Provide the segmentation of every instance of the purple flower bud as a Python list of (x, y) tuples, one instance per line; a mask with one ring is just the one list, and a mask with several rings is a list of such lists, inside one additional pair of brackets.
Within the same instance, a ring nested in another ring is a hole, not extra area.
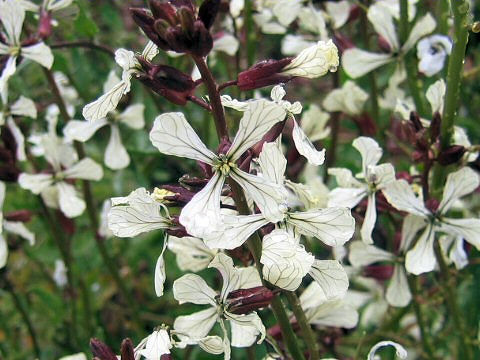
[(275, 294), (269, 289), (263, 286), (259, 286), (252, 288), (235, 290), (229, 293), (228, 298), (229, 306), (228, 311), (235, 314), (247, 314), (255, 310), (268, 306), (271, 302)]
[(441, 116), (439, 112), (435, 112), (431, 123), (430, 126), (430, 140), (433, 144), (438, 138), (440, 134), (441, 126)]
[(105, 344), (101, 341), (95, 338), (90, 339), (90, 347), (93, 355), (101, 360), (117, 360), (117, 358), (114, 352)]
[(440, 153), (437, 158), (437, 159), (441, 166), (446, 166), (457, 163), (463, 156), (466, 152), (466, 148), (460, 145), (452, 145), (446, 149), (440, 152)]
[(242, 91), (255, 89), (271, 85), (287, 82), (293, 78), (292, 76), (281, 74), (281, 70), (291, 62), (293, 58), (289, 57), (281, 60), (266, 60), (256, 64), (250, 68), (240, 73), (237, 79), (237, 85)]
[(417, 132), (423, 129), (424, 128), (420, 121), (420, 118), (417, 112), (412, 111), (410, 114), (410, 121), (413, 123), (414, 127)]
[(10, 212), (6, 214), (4, 214), (5, 219), (9, 221), (22, 222), (28, 222), (32, 219), (32, 215), (31, 211), (27, 210), (18, 210), (16, 211)]
[(51, 35), (52, 31), (52, 19), (51, 14), (43, 10), (41, 11), (39, 22), (38, 35), (41, 39), (45, 39), (49, 37)]
[(365, 267), (364, 272), (364, 273), (366, 277), (370, 277), (375, 279), (381, 281), (387, 280), (391, 278), (393, 274), (393, 266), (391, 265), (372, 265)]
[(373, 118), (367, 113), (362, 113), (361, 115), (355, 116), (354, 115), (353, 120), (359, 128), (361, 132), (361, 135), (368, 136), (373, 136), (375, 135), (377, 131), (377, 127)]
[(433, 213), (437, 212), (440, 203), (439, 200), (438, 200), (434, 198), (430, 198), (425, 202), (425, 206)]
[(220, 7), (220, 0), (205, 0), (200, 7), (198, 16), (199, 18), (203, 23), (206, 29), (210, 29), (214, 22)]
[(134, 347), (132, 342), (129, 338), (122, 340), (121, 349), (121, 360), (135, 360), (134, 349)]

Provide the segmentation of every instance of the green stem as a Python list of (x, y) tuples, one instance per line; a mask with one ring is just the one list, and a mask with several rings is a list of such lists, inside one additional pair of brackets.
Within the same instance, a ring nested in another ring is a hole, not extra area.
[(317, 346), (317, 342), (315, 338), (315, 335), (309, 323), (301, 306), (300, 301), (295, 292), (285, 292), (286, 297), (292, 309), (298, 324), (299, 324), (303, 336), (309, 350), (310, 360), (319, 360), (320, 358), (319, 351)]
[(436, 7), (437, 14), (436, 19), (437, 17), (437, 32), (442, 34), (444, 35), (448, 35), (449, 26), (448, 25), (448, 19), (450, 11), (450, 1), (448, 0), (437, 0), (437, 9)]
[(412, 294), (412, 304), (420, 331), (422, 344), (423, 345), (424, 353), (429, 359), (433, 359), (434, 350), (430, 341), (428, 334), (426, 330), (425, 321), (421, 307), (417, 300), (418, 294), (418, 281), (416, 276), (410, 275), (408, 278), (408, 283), (410, 290)]
[(463, 316), (460, 311), (457, 300), (457, 287), (452, 283), (453, 279), (451, 279), (449, 269), (443, 256), (439, 241), (435, 241), (434, 248), (436, 259), (439, 265), (441, 275), (444, 285), (443, 291), (447, 305), (455, 326), (459, 344), (458, 351), (458, 359), (468, 360), (473, 359), (472, 350), (469, 343), (466, 339), (468, 336), (463, 319)]

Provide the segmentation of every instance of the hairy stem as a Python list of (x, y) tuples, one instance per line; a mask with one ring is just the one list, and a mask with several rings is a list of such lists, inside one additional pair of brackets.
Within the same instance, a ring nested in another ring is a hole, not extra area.
[(296, 294), (293, 292), (285, 292), (286, 297), (292, 309), (296, 319), (300, 327), (303, 336), (308, 348), (310, 357), (308, 358), (311, 360), (319, 360), (320, 358), (319, 352), (315, 335), (309, 323), (301, 306), (300, 301)]

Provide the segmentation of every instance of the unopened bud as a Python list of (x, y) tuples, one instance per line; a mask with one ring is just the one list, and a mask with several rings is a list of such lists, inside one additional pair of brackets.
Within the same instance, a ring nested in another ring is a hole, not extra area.
[(453, 145), (442, 151), (440, 153), (437, 158), (438, 162), (443, 166), (446, 166), (457, 163), (463, 156), (466, 152), (466, 148), (464, 146), (458, 145)]
[(391, 265), (372, 265), (365, 267), (364, 272), (364, 273), (366, 277), (368, 277), (373, 278), (377, 280), (382, 281), (390, 279), (393, 274), (393, 266)]
[(414, 126), (415, 130), (416, 131), (420, 131), (422, 128), (423, 130), (423, 125), (421, 123), (420, 118), (417, 112), (412, 111), (410, 114), (410, 120)]
[(244, 91), (247, 90), (251, 90), (263, 87), (287, 82), (292, 79), (292, 76), (279, 74), (285, 66), (291, 63), (292, 59), (291, 57), (280, 60), (266, 60), (256, 64), (250, 68), (242, 72), (238, 75), (237, 84), (240, 90)]
[(31, 211), (27, 210), (18, 210), (16, 211), (10, 212), (6, 214), (4, 214), (5, 219), (9, 221), (20, 222), (28, 222), (32, 219), (32, 215)]
[(471, 27), (472, 32), (476, 33), (480, 33), (480, 22), (478, 21), (477, 21), (472, 24), (472, 29)]
[(361, 133), (361, 135), (367, 136), (371, 136), (375, 135), (377, 131), (377, 127), (373, 118), (367, 113), (362, 113), (361, 115), (355, 116), (354, 115), (353, 120), (359, 128)]
[(128, 338), (127, 338), (122, 341), (121, 348), (121, 360), (135, 360), (134, 349), (134, 347), (132, 341)]
[(159, 0), (149, 0), (149, 6), (153, 15), (154, 19), (164, 19), (168, 23), (173, 26), (178, 23), (178, 19), (176, 15), (176, 10), (174, 6), (167, 2), (163, 2)]
[(178, 11), (178, 14), (182, 28), (187, 37), (191, 39), (193, 37), (194, 29), (195, 16), (194, 15), (189, 8), (185, 7), (181, 7)]
[(38, 35), (41, 39), (45, 39), (49, 37), (51, 35), (52, 31), (52, 19), (51, 14), (43, 10), (41, 11), (39, 22)]
[(271, 302), (274, 296), (273, 292), (267, 288), (263, 286), (259, 286), (253, 288), (247, 289), (243, 289), (235, 290), (229, 293), (228, 298), (229, 306), (228, 311), (235, 314), (247, 314), (255, 310), (268, 306)]
[(426, 208), (432, 212), (433, 213), (437, 212), (440, 203), (437, 199), (433, 198), (429, 198), (425, 203)]
[(438, 138), (440, 134), (441, 124), (441, 116), (439, 112), (435, 112), (429, 129), (430, 133), (430, 140), (433, 144)]
[(114, 352), (105, 344), (101, 341), (93, 337), (90, 341), (90, 346), (93, 356), (98, 358), (101, 360), (117, 360), (117, 358)]
[(220, 6), (220, 0), (205, 0), (201, 5), (199, 9), (198, 17), (203, 23), (206, 29), (210, 29), (214, 22), (219, 10)]
[(387, 53), (390, 53), (392, 50), (391, 46), (387, 40), (384, 37), (380, 36), (378, 38), (378, 45), (380, 49)]

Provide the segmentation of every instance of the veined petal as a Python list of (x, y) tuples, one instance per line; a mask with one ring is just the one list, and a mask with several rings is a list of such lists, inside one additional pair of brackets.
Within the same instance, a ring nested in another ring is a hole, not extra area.
[(225, 107), (234, 109), (235, 110), (243, 112), (249, 109), (249, 102), (247, 101), (240, 101), (236, 99), (233, 99), (231, 96), (227, 95), (222, 95), (221, 98), (222, 105)]
[(312, 143), (308, 138), (296, 121), (294, 119), (294, 126), (292, 131), (292, 135), (294, 142), (296, 148), (299, 153), (305, 157), (310, 164), (318, 166), (323, 164), (325, 160), (325, 149), (318, 151)]
[(280, 185), (272, 183), (258, 176), (252, 175), (235, 168), (230, 173), (231, 178), (238, 183), (257, 205), (266, 219), (273, 222), (283, 221), (286, 201), (288, 194), (285, 188)]
[(258, 158), (258, 162), (260, 166), (262, 172), (262, 176), (268, 180), (272, 182), (277, 184), (282, 185), (284, 181), (284, 174), (286, 169), (287, 161), (280, 148), (278, 144), (271, 142), (273, 143), (265, 143), (262, 148), (262, 150)]
[(78, 193), (74, 186), (65, 182), (61, 181), (55, 185), (58, 191), (58, 198), (60, 210), (64, 213), (65, 216), (69, 218), (73, 218), (81, 215), (85, 209), (86, 205), (83, 199), (79, 197)]
[(382, 156), (383, 151), (375, 140), (371, 138), (362, 136), (357, 138), (353, 141), (352, 146), (356, 148), (360, 152), (362, 159), (362, 172), (365, 178), (368, 171), (368, 168), (373, 165), (376, 165)]
[(434, 270), (435, 266), (437, 262), (435, 257), (433, 245), (435, 238), (435, 232), (433, 226), (429, 225), (424, 231), (413, 248), (407, 252), (405, 266), (408, 272), (417, 275)]
[(28, 241), (32, 247), (35, 243), (35, 234), (31, 232), (31, 231), (27, 229), (23, 222), (4, 221), (3, 224), (4, 230), (10, 233), (15, 234), (19, 236)]
[(18, 179), (19, 186), (25, 189), (29, 190), (33, 193), (37, 195), (41, 193), (45, 189), (53, 184), (53, 176), (50, 174), (33, 174), (21, 173)]
[(349, 76), (355, 79), (360, 77), (381, 66), (393, 61), (394, 57), (390, 54), (383, 54), (370, 52), (366, 51), (356, 48), (352, 48), (344, 51), (342, 58), (342, 64), (345, 71)]
[(377, 359), (377, 357), (376, 352), (377, 352), (379, 348), (387, 346), (393, 346), (394, 347), (396, 352), (396, 356), (400, 358), (401, 359), (407, 359), (408, 354), (407, 353), (403, 346), (399, 344), (392, 341), (381, 341), (373, 346), (370, 351), (368, 355), (368, 359), (366, 360), (373, 360)]
[(30, 99), (23, 96), (20, 96), (18, 100), (15, 103), (11, 105), (10, 110), (10, 111), (12, 115), (21, 116), (26, 116), (35, 119), (37, 118), (37, 110), (34, 102)]
[(108, 124), (106, 117), (97, 121), (93, 122), (77, 120), (70, 120), (63, 129), (63, 133), (68, 140), (74, 140), (84, 142), (88, 140), (95, 134), (97, 130), (104, 126)]
[(448, 234), (461, 236), (463, 238), (478, 249), (480, 249), (480, 219), (463, 219), (443, 218), (440, 224), (440, 230)]
[(0, 95), (3, 103), (7, 103), (8, 97), (8, 83), (9, 79), (16, 71), (16, 63), (17, 57), (15, 56), (10, 56), (7, 60), (7, 61), (0, 76)]
[(299, 297), (300, 303), (304, 311), (309, 309), (314, 308), (328, 301), (323, 290), (317, 282), (313, 280), (306, 288)]
[(164, 245), (162, 251), (157, 260), (155, 268), (154, 283), (155, 292), (157, 296), (157, 297), (161, 297), (163, 295), (164, 289), (164, 283), (166, 279), (165, 263), (163, 255), (167, 246), (167, 239), (164, 240)]
[(54, 57), (50, 48), (45, 44), (45, 43), (41, 42), (34, 45), (29, 46), (25, 47), (22, 47), (21, 51), (21, 55), (24, 57), (34, 61), (46, 68), (49, 69), (52, 67), (54, 61)]
[(147, 61), (151, 61), (159, 52), (159, 50), (157, 46), (151, 41), (149, 41), (142, 52), (142, 57), (144, 57)]
[(341, 327), (346, 328), (352, 328), (356, 326), (358, 322), (358, 312), (351, 306), (340, 300), (336, 299), (331, 301), (326, 302), (319, 306), (307, 310), (306, 313), (307, 319), (310, 324), (325, 326)]
[(123, 145), (118, 126), (115, 124), (110, 125), (111, 134), (105, 153), (104, 161), (106, 166), (113, 170), (117, 170), (125, 168), (130, 164), (130, 158), (127, 151)]
[(363, 186), (363, 184), (358, 181), (353, 175), (351, 171), (351, 170), (344, 168), (329, 168), (328, 170), (328, 174), (334, 176), (336, 180), (338, 185), (343, 188), (358, 188)]
[(82, 113), (85, 119), (91, 121), (96, 121), (103, 118), (111, 111), (115, 109), (123, 96), (125, 94), (129, 92), (131, 83), (129, 78), (125, 78), (116, 84), (111, 90), (104, 94), (96, 100), (86, 105), (83, 109)]
[(103, 170), (101, 166), (96, 162), (90, 158), (84, 158), (63, 172), (65, 178), (70, 179), (79, 179), (96, 181), (100, 180), (103, 176)]
[(262, 285), (262, 281), (258, 272), (257, 268), (254, 266), (247, 266), (249, 267), (238, 268), (239, 280), (238, 288), (241, 289), (246, 289), (260, 286)]
[(6, 265), (8, 257), (8, 246), (6, 241), (2, 234), (0, 234), (0, 269), (4, 267)]
[(473, 192), (480, 184), (480, 179), (476, 172), (468, 167), (463, 167), (463, 168), (455, 172), (449, 174), (444, 188), (442, 200), (439, 205), (438, 212), (444, 214), (451, 208), (455, 201), (464, 196), (468, 194)]
[(417, 232), (425, 227), (427, 223), (425, 218), (410, 214), (405, 217), (402, 226), (402, 235), (399, 250), (405, 252), (410, 249), (410, 245), (415, 238)]
[(285, 119), (286, 113), (285, 109), (281, 106), (273, 102), (262, 99), (254, 101), (248, 102), (249, 109), (245, 111), (240, 121), (237, 133), (227, 154), (227, 157), (232, 161), (236, 161), (244, 152), (262, 139), (264, 135), (268, 132), (273, 125)]
[(315, 260), (309, 272), (312, 277), (318, 284), (323, 292), (322, 296), (329, 300), (343, 298), (347, 291), (349, 284), (348, 276), (341, 264), (336, 260)]
[(262, 239), (262, 255), (260, 261), (263, 265), (263, 278), (273, 284), (283, 289), (290, 291), (295, 291), (299, 286), (303, 278), (309, 271), (315, 259), (314, 256), (306, 252), (303, 246), (298, 245), (293, 237), (286, 231), (282, 229), (278, 229), (273, 231)]
[(270, 222), (261, 214), (254, 214), (252, 215), (241, 215), (237, 216), (229, 215), (222, 216), (221, 221), (223, 225), (222, 229), (216, 232), (211, 233), (205, 236), (203, 240), (204, 240), (206, 246), (211, 249), (227, 249), (229, 250), (234, 249), (240, 246), (256, 231)]
[(165, 354), (170, 354), (170, 350), (172, 347), (170, 337), (165, 329), (155, 331), (147, 337), (145, 348), (138, 351), (146, 360), (157, 360), (161, 358)]
[(123, 112), (118, 115), (118, 121), (119, 121), (133, 129), (142, 129), (145, 125), (144, 114), (145, 106), (142, 104), (135, 104), (127, 107)]
[(394, 51), (399, 49), (399, 45), (394, 22), (391, 14), (386, 7), (384, 7), (382, 3), (375, 3), (369, 7), (367, 15), (368, 18), (377, 33), (385, 39)]
[(222, 354), (224, 351), (224, 344), (222, 339), (218, 336), (207, 336), (198, 341), (198, 343), (199, 347), (205, 351), (211, 354), (216, 354), (214, 355)]
[(15, 0), (5, 0), (0, 3), (0, 20), (3, 25), (7, 39), (10, 45), (20, 45), (20, 37), (25, 16), (25, 11), (24, 7), (18, 5)]
[(375, 226), (377, 215), (376, 210), (376, 206), (375, 193), (373, 193), (368, 195), (368, 199), (367, 208), (362, 226), (361, 231), (361, 237), (363, 241), (367, 244), (373, 244), (372, 233)]
[(256, 344), (262, 343), (266, 334), (265, 328), (259, 316), (255, 312), (245, 315), (232, 314), (227, 311), (225, 313), (225, 318), (230, 321), (232, 337), (231, 345), (235, 347), (247, 347), (253, 345), (257, 337), (261, 335)]
[(220, 172), (216, 172), (203, 189), (196, 194), (182, 210), (179, 219), (180, 223), (184, 226), (189, 234), (196, 237), (203, 238), (216, 231), (222, 229), (220, 213), (220, 197), (225, 179)]
[(429, 87), (426, 93), (426, 97), (430, 104), (432, 109), (432, 114), (437, 112), (442, 113), (444, 106), (444, 99), (446, 91), (446, 85), (444, 80), (440, 79), (433, 84)]
[(216, 155), (205, 146), (189, 123), (187, 121), (183, 113), (177, 112), (175, 113), (166, 113), (161, 115), (156, 118), (152, 129), (150, 133), (150, 139), (152, 143), (160, 152), (165, 154), (188, 158), (211, 164)]
[(15, 140), (16, 144), (16, 159), (19, 161), (26, 161), (27, 159), (25, 151), (25, 138), (21, 130), (17, 125), (13, 118), (12, 117), (8, 117), (7, 121), (7, 125)]
[(198, 340), (206, 337), (215, 324), (219, 318), (216, 307), (209, 307), (208, 309), (200, 311), (190, 315), (183, 316), (179, 316), (175, 319), (174, 326), (174, 331), (184, 334), (194, 340)]
[(212, 306), (216, 306), (215, 298), (217, 294), (214, 290), (210, 288), (204, 280), (199, 276), (195, 274), (185, 274), (180, 278), (176, 280), (173, 284), (173, 290), (174, 298), (181, 304), (188, 302), (195, 304), (211, 304)]
[(315, 237), (329, 246), (341, 246), (352, 237), (355, 229), (355, 221), (351, 214), (350, 209), (346, 208), (328, 208), (324, 209), (312, 210), (304, 212), (297, 212), (289, 213), (288, 222), (295, 227), (298, 232), (307, 236)]
[(355, 267), (360, 267), (367, 266), (376, 262), (387, 261), (394, 261), (395, 257), (394, 255), (384, 250), (379, 248), (372, 245), (367, 244), (362, 241), (354, 241), (350, 246), (349, 256), (349, 260), (351, 264)]
[(330, 127), (328, 126), (328, 122), (330, 118), (330, 114), (320, 109), (321, 108), (313, 103), (303, 114), (301, 120), (301, 126), (304, 131), (308, 136), (311, 141), (314, 142), (326, 138), (330, 133)]
[(218, 253), (209, 265), (208, 268), (216, 268), (221, 274), (223, 280), (222, 291), (221, 289), (220, 299), (223, 303), (225, 301), (228, 295), (232, 290), (236, 290), (239, 288), (240, 280), (240, 275), (238, 269), (234, 266), (233, 261), (230, 257), (222, 253)]
[(386, 299), (389, 304), (396, 307), (404, 307), (408, 305), (412, 299), (412, 295), (410, 291), (405, 271), (402, 264), (395, 264), (392, 279), (391, 279), (386, 292)]
[(180, 270), (197, 272), (203, 269), (207, 268), (208, 264), (211, 262), (218, 251), (216, 250), (212, 250), (205, 245), (204, 241), (201, 239), (193, 237), (181, 237), (169, 236), (168, 245), (169, 250), (176, 254), (177, 264)]
[(367, 195), (367, 191), (365, 187), (358, 188), (336, 188), (329, 192), (328, 197), (328, 207), (344, 207), (353, 208)]
[[(122, 81), (126, 72), (127, 73), (128, 73), (138, 65), (138, 60), (137, 60), (134, 52), (129, 50), (124, 49), (120, 48), (122, 49), (117, 49), (115, 52), (115, 59), (116, 63), (123, 69)], [(150, 45), (150, 41), (147, 45), (147, 47)]]
[(402, 51), (405, 53), (409, 51), (421, 38), (429, 34), (434, 30), (436, 26), (436, 22), (430, 13), (428, 13), (417, 21), (410, 32), (407, 40), (402, 47)]
[(388, 184), (396, 180), (395, 173), (395, 169), (391, 163), (385, 163), (375, 166), (371, 166), (367, 168), (367, 177), (366, 179), (369, 184), (374, 184), (377, 190), (384, 188)]
[(430, 211), (426, 208), (423, 202), (418, 198), (416, 196), (408, 182), (402, 179), (394, 181), (386, 185), (382, 191), (388, 202), (398, 210), (403, 211), (422, 217), (426, 217), (430, 215)]
[(348, 79), (341, 88), (332, 90), (325, 98), (322, 104), (325, 109), (330, 112), (342, 112), (352, 116), (360, 115), (363, 110), (365, 102), (368, 98), (368, 94), (354, 82)]

